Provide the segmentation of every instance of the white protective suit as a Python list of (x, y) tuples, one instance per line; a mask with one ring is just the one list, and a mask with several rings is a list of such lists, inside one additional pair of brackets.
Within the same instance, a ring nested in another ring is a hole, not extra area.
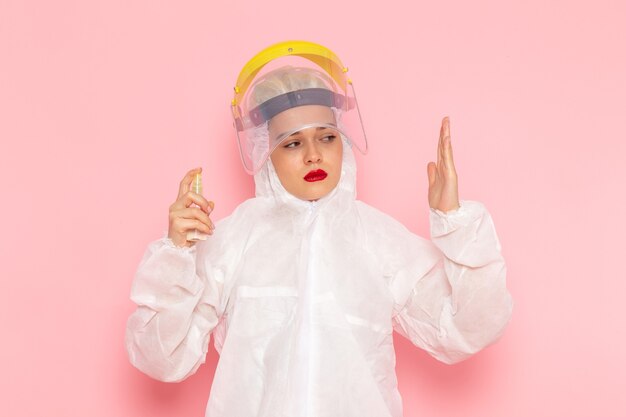
[(131, 299), (139, 306), (127, 322), (126, 344), (131, 364), (159, 381), (180, 381), (194, 373), (205, 360), (211, 333), (220, 356), (205, 414), (210, 417), (402, 417), (402, 400), (397, 387), (392, 329), (445, 363), (459, 362), (498, 339), (509, 320), (513, 303), (505, 284), (505, 265), (492, 219), (481, 203), (462, 200), (460, 209), (446, 214), (432, 209), (430, 215), (432, 242), (412, 233), (394, 219), (355, 198), (356, 166), (351, 148), (344, 142), (342, 175), (339, 184), (330, 194), (314, 203), (300, 200), (288, 193), (280, 183), (270, 160), (255, 177), (257, 196), (244, 202), (229, 216), (217, 222), (214, 235), (190, 248), (176, 247), (166, 236), (150, 244), (141, 262), (132, 285)]

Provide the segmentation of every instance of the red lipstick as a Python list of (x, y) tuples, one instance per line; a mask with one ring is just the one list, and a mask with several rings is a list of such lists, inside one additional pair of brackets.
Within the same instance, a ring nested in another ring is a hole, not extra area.
[(327, 176), (328, 175), (324, 170), (320, 169), (316, 170), (314, 170), (309, 172), (304, 178), (304, 180), (308, 182), (312, 182), (324, 180)]

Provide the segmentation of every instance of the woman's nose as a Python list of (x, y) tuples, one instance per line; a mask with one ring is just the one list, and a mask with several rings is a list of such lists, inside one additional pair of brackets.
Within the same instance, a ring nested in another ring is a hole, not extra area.
[(322, 155), (318, 147), (315, 143), (309, 143), (306, 148), (305, 157), (305, 163), (307, 164), (311, 164), (320, 163), (322, 160)]

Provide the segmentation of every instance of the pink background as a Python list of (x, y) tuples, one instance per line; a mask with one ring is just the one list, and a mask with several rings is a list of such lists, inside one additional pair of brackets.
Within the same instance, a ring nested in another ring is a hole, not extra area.
[(294, 1), (217, 2), (187, 1), (46, 1), (0, 0), (0, 109), (2, 225), (0, 242), (1, 414), (8, 416), (203, 416), (217, 359), (213, 348), (198, 373), (178, 385), (153, 381), (130, 366), (123, 344), (125, 321), (135, 306), (128, 300), (131, 280), (147, 244), (167, 230), (167, 208), (174, 200), (181, 175), (197, 164), (205, 168), (205, 193), (216, 202), (215, 219), (225, 216), (253, 192), (252, 180), (240, 168), (228, 107), (235, 79), (245, 61), (264, 46), (286, 39), (305, 39), (328, 45), (351, 68), (372, 151), (359, 161), (359, 197), (394, 216), (418, 234), (428, 235), (426, 163), (435, 155), (440, 118), (449, 114), (462, 198), (483, 201), (493, 215), (508, 264), (508, 282), (515, 301), (513, 318), (502, 340), (471, 359), (455, 366), (443, 365), (397, 336), (398, 373), (407, 416), (621, 416), (626, 411), (623, 307), (626, 288), (624, 267), (624, 117), (626, 89), (625, 5), (619, 1), (517, 1), (430, 2)]

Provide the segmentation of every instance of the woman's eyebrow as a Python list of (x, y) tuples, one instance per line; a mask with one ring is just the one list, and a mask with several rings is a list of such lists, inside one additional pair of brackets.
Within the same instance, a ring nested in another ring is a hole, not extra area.
[[(316, 130), (317, 131), (331, 129), (330, 127), (317, 127)], [(293, 133), (294, 134), (289, 135), (289, 137), (297, 136), (301, 134), (301, 130), (298, 131)], [(283, 135), (279, 135), (278, 137), (282, 136)]]

